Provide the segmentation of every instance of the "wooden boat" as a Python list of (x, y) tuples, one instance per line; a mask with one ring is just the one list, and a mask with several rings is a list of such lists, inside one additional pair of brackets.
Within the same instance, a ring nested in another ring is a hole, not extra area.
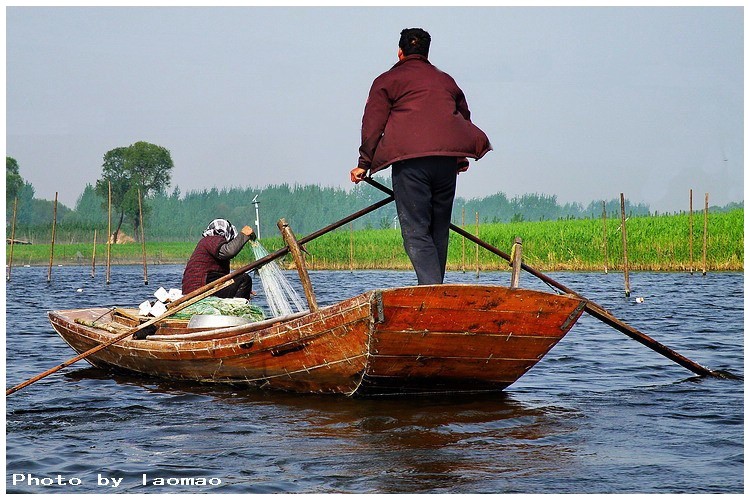
[[(235, 384), (304, 393), (331, 393), (360, 396), (425, 393), (464, 393), (501, 391), (525, 374), (568, 332), (581, 315), (587, 302), (583, 298), (500, 286), (451, 284), (394, 288), (371, 291), (314, 311), (228, 328), (187, 328), (187, 320), (163, 319), (146, 339), (126, 338), (85, 358), (90, 364), (103, 369), (123, 370), (154, 377), (201, 382)], [(149, 319), (137, 316), (137, 310), (96, 308), (49, 312), (49, 318), (55, 330), (79, 354), (115, 338)]]

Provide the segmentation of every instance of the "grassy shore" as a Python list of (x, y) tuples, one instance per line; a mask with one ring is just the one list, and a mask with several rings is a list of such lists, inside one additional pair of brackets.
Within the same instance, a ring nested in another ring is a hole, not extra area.
[[(509, 254), (514, 236), (523, 238), (523, 256), (526, 263), (542, 271), (561, 270), (622, 270), (623, 252), (619, 220), (608, 219), (606, 225), (606, 259), (603, 221), (586, 219), (479, 225), (478, 237)], [(689, 217), (685, 214), (631, 218), (627, 222), (627, 245), (629, 266), (631, 270), (674, 271), (701, 270), (703, 265), (703, 215), (695, 214), (693, 221), (693, 258), (690, 257)], [(306, 244), (309, 269), (410, 269), (411, 265), (403, 249), (400, 231), (395, 229), (351, 231), (347, 228), (342, 228)], [(706, 248), (706, 269), (712, 271), (744, 271), (744, 209), (726, 213), (709, 214)], [(451, 234), (448, 266), (450, 270), (495, 269), (508, 269), (507, 262), (455, 234)], [(185, 264), (197, 242), (164, 242), (152, 243), (146, 242), (146, 261), (148, 265), (169, 264)], [(94, 251), (93, 244), (56, 244), (54, 248), (54, 264), (91, 266)], [(50, 261), (50, 244), (13, 245), (13, 266), (28, 265), (48, 265)], [(143, 264), (142, 244), (130, 243), (110, 246), (111, 264)], [(232, 261), (235, 267), (255, 260), (249, 245)], [(262, 245), (271, 252), (283, 246), (281, 237), (263, 238)], [(96, 266), (106, 264), (107, 245), (99, 244), (96, 248)], [(476, 235), (476, 227), (466, 225), (466, 230)], [(10, 257), (10, 245), (6, 245), (6, 260)]]

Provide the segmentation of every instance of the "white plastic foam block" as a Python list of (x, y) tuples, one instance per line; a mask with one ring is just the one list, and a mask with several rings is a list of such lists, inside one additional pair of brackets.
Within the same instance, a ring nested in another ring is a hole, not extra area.
[(181, 298), (182, 294), (181, 289), (171, 288), (168, 293), (168, 297), (170, 301), (175, 301)]
[(168, 292), (162, 287), (158, 288), (154, 294), (154, 296), (161, 302), (166, 302), (169, 296)]
[(151, 306), (150, 301), (146, 300), (139, 305), (139, 315), (142, 316), (147, 316), (151, 310)]
[(160, 316), (166, 312), (167, 310), (166, 306), (162, 302), (158, 301), (151, 307), (150, 314), (155, 317), (156, 317)]

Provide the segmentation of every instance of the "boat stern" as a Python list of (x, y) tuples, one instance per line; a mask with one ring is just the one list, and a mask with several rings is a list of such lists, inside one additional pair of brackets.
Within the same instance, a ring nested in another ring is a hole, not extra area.
[(367, 395), (417, 393), (468, 393), (501, 391), (513, 383), (535, 365), (572, 327), (583, 312), (586, 302), (578, 297), (494, 286), (462, 285), (431, 285), (376, 291), (372, 297), (373, 324), (368, 363), (358, 394)]

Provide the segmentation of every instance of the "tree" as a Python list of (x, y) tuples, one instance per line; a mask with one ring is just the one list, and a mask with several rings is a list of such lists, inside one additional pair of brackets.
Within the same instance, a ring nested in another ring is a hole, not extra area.
[(96, 182), (96, 191), (104, 200), (105, 209), (111, 184), (112, 207), (120, 216), (112, 237), (116, 241), (124, 219), (127, 215), (133, 221), (134, 237), (138, 240), (141, 215), (139, 208), (139, 190), (141, 198), (141, 206), (145, 215), (149, 209), (145, 199), (153, 193), (161, 192), (170, 184), (173, 162), (169, 151), (160, 146), (141, 141), (126, 147), (120, 147), (109, 151), (104, 155), (102, 167), (102, 178)]
[(77, 200), (74, 210), (67, 219), (62, 220), (67, 224), (77, 224), (86, 227), (94, 227), (102, 225), (102, 221), (106, 221), (106, 209), (103, 209), (101, 199), (92, 185), (87, 183), (84, 190)]
[(6, 210), (13, 205), (13, 200), (18, 196), (19, 192), (24, 185), (24, 181), (19, 172), (19, 167), (17, 162), (13, 157), (6, 156)]

